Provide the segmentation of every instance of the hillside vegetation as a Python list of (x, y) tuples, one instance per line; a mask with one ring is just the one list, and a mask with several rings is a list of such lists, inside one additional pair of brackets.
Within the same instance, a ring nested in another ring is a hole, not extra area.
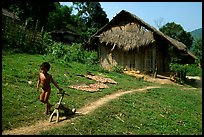
[(194, 38), (195, 39), (202, 38), (202, 28), (198, 29), (195, 30), (190, 32), (191, 34)]

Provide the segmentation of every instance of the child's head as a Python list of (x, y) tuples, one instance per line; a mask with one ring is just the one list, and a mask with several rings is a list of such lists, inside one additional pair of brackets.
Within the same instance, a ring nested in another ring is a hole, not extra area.
[(40, 67), (40, 69), (42, 72), (46, 72), (49, 71), (50, 67), (50, 64), (47, 62), (43, 62)]

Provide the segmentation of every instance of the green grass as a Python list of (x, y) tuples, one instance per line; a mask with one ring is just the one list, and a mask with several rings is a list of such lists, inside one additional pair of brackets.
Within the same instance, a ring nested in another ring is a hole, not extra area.
[[(42, 62), (46, 61), (50, 62), (51, 66), (50, 72), (55, 80), (70, 96), (65, 96), (63, 101), (71, 107), (79, 108), (88, 103), (95, 101), (108, 94), (111, 94), (120, 90), (127, 90), (139, 88), (146, 86), (159, 85), (159, 84), (152, 83), (139, 80), (134, 77), (119, 73), (106, 71), (97, 66), (88, 66), (76, 62), (74, 63), (64, 63), (50, 56), (7, 53), (3, 52), (2, 59), (2, 130), (4, 130), (32, 124), (39, 120), (43, 120), (50, 117), (42, 114), (44, 111), (45, 107), (39, 100), (39, 94), (36, 90), (36, 86), (39, 70), (39, 66)], [(77, 117), (73, 124), (69, 123), (63, 127), (52, 129), (48, 131), (41, 132), (41, 134), (89, 134), (93, 135), (104, 134), (179, 134), (183, 135), (192, 134), (202, 134), (202, 108), (201, 89), (189, 90), (183, 90), (181, 86), (161, 85), (162, 88), (158, 89), (152, 89), (151, 92), (128, 94), (110, 102), (104, 106), (98, 109), (92, 114), (80, 117)], [(69, 85), (81, 83), (94, 83), (94, 81), (76, 75), (79, 74), (86, 74), (88, 71), (97, 74), (102, 74), (117, 81), (117, 85), (108, 84), (110, 88), (101, 90), (100, 92), (91, 93), (68, 88)], [(57, 90), (52, 84), (52, 92), (50, 98), (51, 105), (57, 102), (59, 97), (56, 95)], [(32, 85), (28, 85), (28, 81), (32, 81)], [(124, 122), (120, 121), (119, 116)]]
[(201, 91), (187, 91), (181, 90), (177, 88), (162, 88), (160, 89), (153, 89), (146, 93), (138, 93), (130, 94), (122, 96), (118, 99), (112, 101), (105, 106), (101, 108), (96, 110), (96, 112), (90, 115), (81, 117), (75, 120), (74, 124), (69, 123), (62, 128), (57, 128), (44, 132), (40, 133), (46, 135), (51, 135), (76, 134), (80, 135), (81, 134), (85, 135), (89, 134), (94, 135), (124, 135), (128, 134), (145, 135), (189, 135), (202, 134), (202, 106)]

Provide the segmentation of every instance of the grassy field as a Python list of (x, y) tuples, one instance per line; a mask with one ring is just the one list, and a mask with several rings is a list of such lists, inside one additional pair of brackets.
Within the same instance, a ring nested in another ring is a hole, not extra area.
[[(11, 54), (3, 52), (2, 57), (2, 130), (6, 130), (18, 127), (32, 124), (39, 120), (47, 119), (50, 116), (43, 115), (44, 109), (44, 105), (39, 100), (39, 94), (36, 90), (36, 86), (39, 70), (39, 66), (42, 62), (47, 61), (51, 64), (51, 68), (50, 72), (55, 80), (70, 96), (65, 97), (63, 101), (71, 107), (79, 108), (90, 102), (95, 101), (104, 96), (122, 90), (126, 91), (127, 90), (141, 88), (146, 86), (159, 85), (159, 84), (147, 82), (137, 79), (134, 77), (114, 72), (105, 71), (97, 66), (87, 66), (84, 64), (76, 63), (63, 63), (56, 59), (50, 56), (21, 54)], [(117, 135), (120, 134), (145, 134), (149, 135), (154, 134), (164, 134), (189, 135), (202, 134), (202, 96), (201, 89), (185, 90), (182, 88), (187, 87), (192, 87), (187, 85), (183, 86), (164, 85), (160, 85), (162, 87), (158, 89), (151, 89), (150, 92), (143, 92), (124, 95), (117, 99), (112, 101), (89, 115), (86, 115), (77, 119), (74, 124), (68, 123), (64, 127), (56, 128), (40, 133), (45, 135), (60, 134), (87, 134), (91, 135), (106, 134), (104, 135), (113, 134)], [(77, 74), (86, 74), (87, 72), (91, 72), (95, 74), (102, 74), (118, 82), (118, 85), (107, 85), (111, 88), (104, 89), (100, 92), (91, 93), (68, 88), (69, 85), (84, 83), (95, 83), (92, 80), (77, 76)], [(52, 84), (52, 92), (50, 98), (51, 105), (57, 102), (59, 97), (56, 95), (57, 90)], [(33, 82), (30, 84), (27, 82), (29, 81)]]

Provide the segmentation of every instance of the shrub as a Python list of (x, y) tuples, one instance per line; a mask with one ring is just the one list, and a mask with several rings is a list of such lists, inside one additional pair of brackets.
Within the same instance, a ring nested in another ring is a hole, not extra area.
[(186, 72), (187, 68), (186, 65), (183, 65), (175, 63), (173, 64), (174, 63), (170, 64), (170, 69), (174, 74), (177, 82), (182, 83), (185, 81), (186, 77), (186, 74), (187, 70)]
[(88, 66), (90, 66), (94, 64), (98, 64), (98, 57), (97, 52), (93, 51), (85, 51), (85, 56), (86, 60), (85, 61)]
[(187, 73), (186, 71), (187, 75), (192, 76), (202, 76), (202, 69), (196, 64), (189, 64), (191, 65), (186, 65), (186, 69)]
[(51, 51), (52, 53), (52, 49), (51, 49), (54, 43), (54, 42), (51, 37), (46, 31), (43, 36), (43, 45), (46, 45), (45, 51), (45, 55), (47, 53), (48, 55)]
[(48, 50), (49, 54), (50, 54), (59, 59), (61, 59), (65, 62), (73, 62), (73, 61), (85, 64), (89, 66), (93, 65), (98, 63), (97, 52), (93, 51), (88, 51), (82, 48), (82, 44), (80, 43), (73, 43), (72, 45), (68, 45), (57, 42), (53, 42), (53, 44), (49, 46)]
[(52, 46), (49, 48), (49, 52), (55, 57), (57, 58), (61, 58), (68, 53), (67, 52), (67, 51), (65, 47), (62, 43), (56, 42), (54, 42)]
[(123, 67), (119, 65), (114, 66), (112, 69), (114, 72), (120, 73), (123, 73)]

